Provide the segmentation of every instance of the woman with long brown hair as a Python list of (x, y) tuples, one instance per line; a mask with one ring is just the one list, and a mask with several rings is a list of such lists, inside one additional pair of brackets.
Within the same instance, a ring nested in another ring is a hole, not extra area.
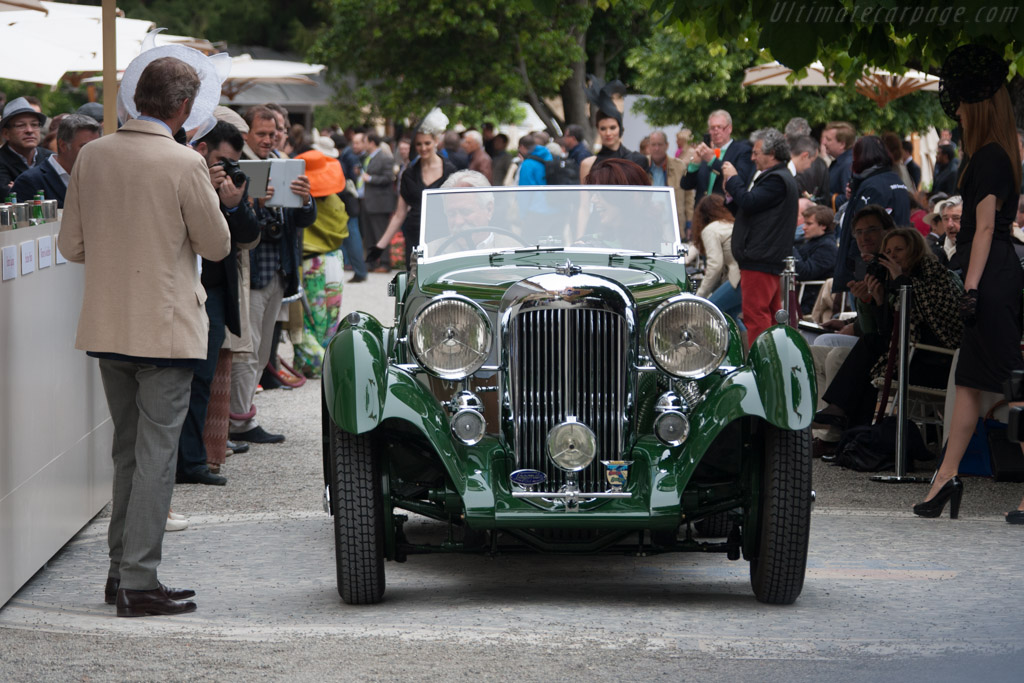
[(732, 230), (735, 218), (725, 205), (724, 198), (720, 195), (711, 194), (702, 198), (695, 208), (692, 226), (692, 241), (697, 250), (706, 260), (704, 276), (696, 295), (705, 298), (716, 292), (719, 286), (729, 285), (734, 291), (739, 287), (740, 279), (739, 267), (732, 254), (731, 245)]
[[(940, 516), (947, 501), (951, 501), (951, 517), (955, 517), (964, 488), (957, 469), (976, 426), (983, 391), (1002, 392), (1002, 385), (1014, 370), (1024, 369), (1021, 353), (1023, 272), (1010, 240), (1021, 183), (1021, 163), (1013, 111), (1006, 85), (1008, 66), (999, 55), (984, 46), (968, 45), (955, 49), (943, 64), (939, 96), (946, 114), (961, 122), (966, 160), (958, 184), (963, 200), (963, 215), (954, 259), (965, 272), (964, 284), (966, 291), (960, 306), (964, 329), (955, 376), (956, 393), (946, 453), (924, 502), (914, 506), (915, 514), (926, 517)], [(1024, 524), (1024, 514), (1009, 513), (1006, 521)]]

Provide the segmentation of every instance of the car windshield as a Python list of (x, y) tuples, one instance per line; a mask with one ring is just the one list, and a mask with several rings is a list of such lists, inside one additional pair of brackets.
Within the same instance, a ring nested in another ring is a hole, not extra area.
[(425, 259), (479, 251), (497, 251), (530, 248), (560, 248), (622, 252), (639, 252), (671, 255), (676, 253), (679, 238), (673, 190), (665, 187), (605, 186), (463, 188), (424, 191), (421, 221), (421, 244)]

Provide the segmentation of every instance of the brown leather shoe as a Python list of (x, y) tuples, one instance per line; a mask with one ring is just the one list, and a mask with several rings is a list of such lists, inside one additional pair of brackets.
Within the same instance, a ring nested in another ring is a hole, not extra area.
[[(172, 600), (181, 600), (196, 596), (196, 592), (191, 589), (182, 589), (170, 588), (160, 583), (159, 589), (164, 591), (165, 595)], [(119, 586), (119, 579), (112, 578), (108, 577), (104, 590), (105, 604), (115, 605)]]
[(180, 601), (169, 598), (162, 586), (156, 589), (148, 591), (139, 591), (127, 589), (118, 589), (116, 603), (118, 617), (140, 617), (152, 615), (173, 615), (194, 612), (197, 608), (196, 603), (189, 601)]

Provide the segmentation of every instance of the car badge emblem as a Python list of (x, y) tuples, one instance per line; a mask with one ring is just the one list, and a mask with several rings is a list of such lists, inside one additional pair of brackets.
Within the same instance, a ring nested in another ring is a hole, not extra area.
[(532, 469), (521, 469), (512, 472), (510, 478), (513, 483), (525, 488), (530, 488), (547, 482), (547, 477), (543, 472)]
[(621, 460), (603, 460), (602, 463), (606, 469), (606, 479), (611, 488), (611, 492), (619, 492), (628, 484), (629, 468), (633, 461)]
[(556, 265), (556, 274), (565, 275), (571, 276), (580, 274), (582, 271), (582, 267), (574, 264), (567, 258), (564, 263)]

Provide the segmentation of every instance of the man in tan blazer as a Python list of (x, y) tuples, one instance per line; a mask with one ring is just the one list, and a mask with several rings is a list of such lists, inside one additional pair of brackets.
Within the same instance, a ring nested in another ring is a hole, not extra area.
[(208, 320), (204, 308), (205, 293), (199, 279), (196, 254), (213, 261), (222, 260), (230, 250), (230, 234), (203, 158), (171, 137), (188, 118), (201, 82), (194, 68), (170, 56), (151, 61), (139, 78), (133, 100), (141, 114), (115, 133), (83, 148), (72, 170), (58, 245), (67, 260), (85, 265), (85, 287), (75, 347), (97, 358), (114, 429), (113, 449), (114, 475), (112, 509), (108, 539), (110, 564), (104, 598), (117, 606), (118, 617), (195, 611), (194, 591), (168, 588), (157, 580), (163, 535), (174, 482), (179, 434), (188, 407), (193, 367), (207, 355)]
[(662, 131), (653, 131), (649, 137), (649, 150), (650, 172), (652, 179), (652, 185), (673, 187), (675, 196), (680, 235), (682, 240), (687, 241), (687, 225), (688, 217), (692, 219), (694, 204), (694, 194), (692, 190), (684, 191), (679, 185), (685, 170), (683, 161), (668, 155), (668, 142), (666, 134)]

